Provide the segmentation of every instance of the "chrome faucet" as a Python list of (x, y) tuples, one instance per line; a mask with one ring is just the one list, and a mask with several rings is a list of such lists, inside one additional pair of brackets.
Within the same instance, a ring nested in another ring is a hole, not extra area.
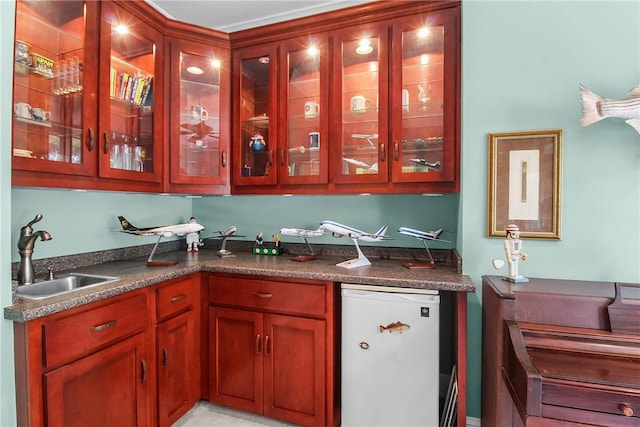
[(51, 240), (52, 238), (49, 232), (43, 230), (34, 232), (32, 226), (35, 223), (39, 221), (43, 218), (43, 214), (37, 214), (34, 219), (25, 226), (21, 228), (20, 235), (17, 246), (21, 257), (17, 273), (17, 280), (19, 285), (30, 284), (34, 282), (35, 274), (31, 256), (38, 236), (43, 241)]

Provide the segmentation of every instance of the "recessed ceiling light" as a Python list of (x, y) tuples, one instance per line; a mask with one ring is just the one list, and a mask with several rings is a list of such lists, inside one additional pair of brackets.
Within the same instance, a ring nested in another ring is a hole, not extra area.
[(218, 59), (212, 59), (211, 62), (211, 66), (215, 68), (220, 68), (221, 66), (221, 61)]
[(119, 24), (114, 27), (115, 31), (119, 34), (124, 35), (129, 33), (129, 30), (127, 26), (123, 24)]
[(270, 58), (268, 57), (261, 57), (257, 60), (262, 64), (269, 64), (270, 60)]
[(356, 53), (360, 55), (363, 55), (370, 54), (373, 50), (369, 40), (369, 39), (364, 38), (366, 39), (361, 39), (356, 49)]
[(186, 68), (186, 71), (192, 74), (196, 75), (200, 75), (204, 73), (204, 71), (200, 68), (196, 66), (190, 66)]

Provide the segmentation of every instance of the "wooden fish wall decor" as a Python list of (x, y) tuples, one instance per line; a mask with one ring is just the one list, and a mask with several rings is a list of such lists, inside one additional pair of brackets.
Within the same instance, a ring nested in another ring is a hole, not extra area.
[(640, 85), (629, 91), (626, 99), (606, 99), (594, 93), (581, 84), (579, 86), (583, 113), (581, 121), (581, 126), (585, 127), (607, 117), (614, 117), (627, 119), (625, 122), (631, 126), (640, 134)]

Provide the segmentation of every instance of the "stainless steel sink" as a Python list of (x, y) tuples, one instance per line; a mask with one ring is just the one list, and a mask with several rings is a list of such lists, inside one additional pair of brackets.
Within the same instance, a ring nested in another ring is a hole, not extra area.
[(19, 296), (28, 299), (41, 299), (64, 294), (80, 288), (83, 288), (110, 283), (119, 280), (119, 277), (73, 273), (62, 277), (26, 285), (18, 286), (16, 293)]

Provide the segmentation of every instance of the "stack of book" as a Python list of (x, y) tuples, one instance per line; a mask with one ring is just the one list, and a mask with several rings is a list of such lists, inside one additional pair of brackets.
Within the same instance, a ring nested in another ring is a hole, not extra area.
[(122, 71), (116, 69), (111, 67), (110, 94), (111, 98), (116, 99), (138, 106), (152, 106), (152, 90), (153, 76), (143, 76), (135, 75)]

